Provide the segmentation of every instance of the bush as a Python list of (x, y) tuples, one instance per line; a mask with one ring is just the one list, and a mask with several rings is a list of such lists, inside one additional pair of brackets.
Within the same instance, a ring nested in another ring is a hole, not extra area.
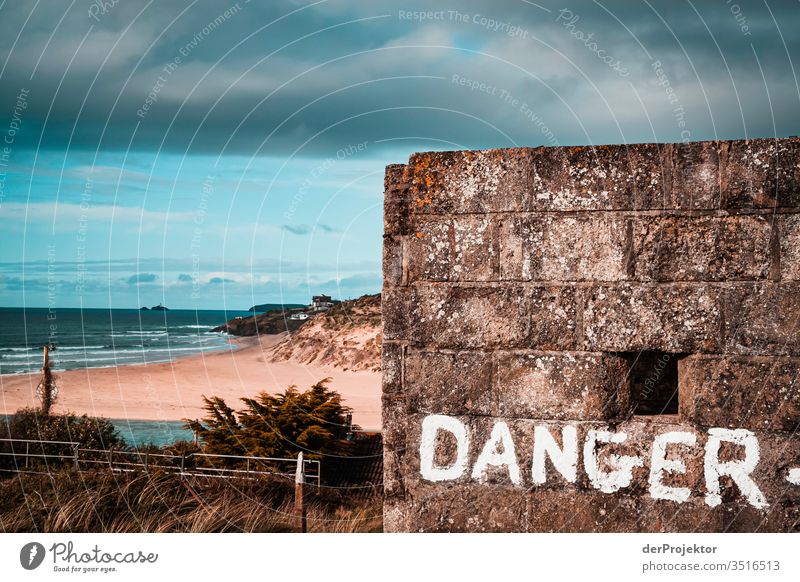
[[(127, 445), (109, 420), (85, 415), (79, 416), (71, 413), (57, 414), (44, 414), (39, 408), (22, 408), (6, 419), (5, 426), (1, 426), (0, 438), (5, 439), (76, 442), (81, 448), (94, 449), (123, 448)], [(31, 444), (0, 442), (0, 452), (4, 453), (0, 458), (0, 468), (7, 469), (15, 467), (18, 462), (25, 463), (24, 459), (19, 459), (19, 455), (24, 455), (26, 450), (31, 454), (68, 455), (73, 453), (68, 445), (49, 445), (45, 446)], [(48, 465), (58, 464), (58, 460), (48, 460)], [(35, 461), (31, 458), (29, 464)]]
[(340, 395), (327, 387), (331, 378), (325, 378), (303, 393), (291, 386), (282, 394), (273, 395), (263, 392), (255, 398), (241, 398), (246, 407), (237, 413), (219, 397), (204, 398), (207, 415), (203, 420), (186, 420), (186, 427), (196, 432), (205, 444), (205, 452), (214, 454), (243, 455), (270, 457), (295, 457), (302, 450), (307, 458), (320, 458), (326, 455), (348, 455), (354, 446), (348, 438), (349, 431), (359, 427), (348, 427), (348, 415), (353, 411), (342, 404)]

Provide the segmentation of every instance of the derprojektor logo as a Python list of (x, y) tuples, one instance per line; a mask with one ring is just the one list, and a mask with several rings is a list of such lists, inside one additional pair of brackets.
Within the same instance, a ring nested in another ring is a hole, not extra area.
[(40, 566), (45, 557), (45, 549), (43, 545), (37, 542), (30, 542), (23, 546), (20, 552), (20, 562), (23, 568), (27, 570), (33, 570)]

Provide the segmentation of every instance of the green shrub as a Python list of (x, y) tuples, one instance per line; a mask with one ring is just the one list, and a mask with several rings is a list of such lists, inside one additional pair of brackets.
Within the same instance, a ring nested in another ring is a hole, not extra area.
[[(0, 439), (13, 439), (43, 441), (77, 442), (81, 448), (95, 449), (123, 448), (127, 445), (109, 420), (85, 415), (79, 416), (71, 413), (55, 414), (44, 414), (39, 408), (22, 408), (6, 419), (4, 424), (0, 424)], [(71, 447), (64, 445), (42, 445), (19, 443), (0, 442), (0, 468), (9, 469), (25, 462), (25, 458), (20, 456), (26, 453), (44, 455), (68, 455), (72, 453)], [(27, 464), (43, 464), (42, 460), (30, 457)], [(48, 459), (47, 465), (59, 465), (59, 459)]]
[(204, 398), (207, 415), (201, 420), (186, 420), (186, 427), (196, 432), (205, 444), (205, 452), (214, 454), (245, 455), (269, 457), (295, 457), (299, 451), (304, 451), (306, 458), (320, 458), (326, 455), (347, 455), (352, 449), (352, 444), (348, 439), (348, 432), (359, 427), (347, 427), (348, 415), (353, 411), (342, 404), (341, 395), (327, 387), (331, 378), (326, 378), (304, 392), (298, 391), (295, 386), (290, 386), (284, 393), (273, 395), (263, 392), (254, 398), (241, 398), (245, 405), (243, 410), (236, 412), (219, 397)]

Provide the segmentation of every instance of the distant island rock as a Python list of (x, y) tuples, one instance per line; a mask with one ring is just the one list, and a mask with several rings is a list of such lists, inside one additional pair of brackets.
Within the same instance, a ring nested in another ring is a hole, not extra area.
[(159, 305), (149, 308), (145, 306), (140, 308), (140, 311), (169, 311), (169, 309), (161, 304), (159, 304)]

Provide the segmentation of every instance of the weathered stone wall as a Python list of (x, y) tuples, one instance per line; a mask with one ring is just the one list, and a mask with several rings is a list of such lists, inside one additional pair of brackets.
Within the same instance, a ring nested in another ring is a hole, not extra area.
[[(385, 187), (383, 392), (386, 531), (800, 531), (800, 408), (800, 139), (788, 139), (683, 144), (490, 150), (414, 154), (407, 165), (387, 166)], [(679, 414), (648, 416), (635, 415), (631, 394), (631, 362), (641, 350), (678, 354)]]

